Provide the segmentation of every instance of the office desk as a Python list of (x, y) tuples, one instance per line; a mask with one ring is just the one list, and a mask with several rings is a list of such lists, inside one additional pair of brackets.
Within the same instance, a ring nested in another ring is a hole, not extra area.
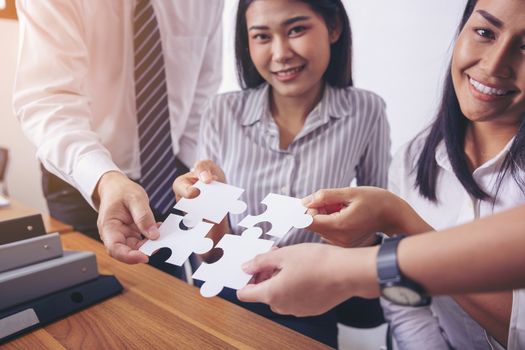
[[(0, 221), (8, 220), (30, 215), (39, 214), (38, 211), (27, 206), (16, 200), (9, 198), (10, 202), (11, 203), (9, 207), (4, 207), (0, 208)], [(47, 233), (57, 232), (62, 233), (69, 232), (73, 231), (73, 227), (69, 225), (63, 223), (55, 219), (48, 215), (42, 215), (45, 227)]]
[(198, 289), (189, 285), (147, 265), (129, 265), (118, 262), (107, 255), (103, 245), (79, 233), (71, 232), (60, 235), (65, 249), (92, 251), (96, 253), (100, 274), (114, 274), (124, 286), (124, 293), (87, 309), (16, 339), (0, 347), (4, 349), (200, 349), (326, 349), (324, 345), (217, 297), (209, 299), (200, 296)]

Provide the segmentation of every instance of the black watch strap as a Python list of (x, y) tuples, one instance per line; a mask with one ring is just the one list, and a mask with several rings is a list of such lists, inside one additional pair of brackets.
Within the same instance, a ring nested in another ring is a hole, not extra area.
[(397, 261), (397, 248), (400, 241), (405, 236), (401, 235), (393, 237), (384, 239), (380, 247), (377, 259), (377, 266), (378, 276), (380, 284), (391, 282), (396, 282), (400, 281), (400, 273)]
[[(423, 288), (418, 284), (404, 277), (399, 268), (397, 256), (397, 249), (400, 242), (405, 236), (403, 235), (397, 235), (399, 236), (389, 237), (384, 239), (380, 247), (377, 257), (377, 267), (378, 281), (383, 294), (384, 288), (400, 287), (411, 290), (415, 294), (419, 295), (420, 299), (419, 301), (406, 305), (415, 306), (425, 306), (429, 304), (431, 300), (426, 294)], [(388, 299), (399, 304), (400, 300), (396, 301), (392, 299)]]

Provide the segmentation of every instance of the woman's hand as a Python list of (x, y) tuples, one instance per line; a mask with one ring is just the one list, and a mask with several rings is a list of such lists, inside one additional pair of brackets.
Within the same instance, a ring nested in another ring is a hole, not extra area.
[(220, 167), (211, 160), (204, 160), (196, 163), (196, 166), (187, 173), (176, 178), (172, 186), (176, 197), (177, 202), (182, 198), (186, 198), (190, 199), (198, 196), (199, 190), (192, 186), (199, 180), (207, 184), (213, 181), (216, 181), (226, 183), (226, 179), (224, 173)]
[[(175, 180), (172, 187), (176, 197), (177, 202), (182, 198), (186, 198), (190, 199), (199, 196), (199, 189), (193, 186), (198, 180), (200, 180), (205, 183), (211, 183), (212, 181), (216, 181), (226, 183), (225, 174), (221, 168), (211, 160), (198, 161), (192, 170), (189, 172), (178, 177)], [(212, 239), (215, 245), (229, 230), (229, 221), (227, 216), (221, 223), (214, 225), (212, 229), (208, 233), (207, 237)], [(213, 250), (198, 256), (204, 261), (211, 261), (216, 259), (215, 254), (217, 250)]]
[(309, 229), (320, 234), (327, 240), (337, 245), (345, 247), (361, 247), (373, 244), (376, 239), (375, 232), (382, 232), (390, 235), (399, 233), (412, 234), (430, 231), (433, 229), (402, 199), (385, 189), (373, 187), (356, 187), (354, 188), (346, 188), (321, 190), (303, 199), (303, 204), (309, 208), (309, 213), (314, 217), (313, 222)]
[(311, 316), (321, 314), (353, 296), (375, 297), (379, 294), (375, 261), (377, 253), (377, 247), (348, 249), (322, 244), (307, 243), (284, 247), (261, 255), (243, 265), (244, 272), (255, 275), (253, 279), (257, 284), (250, 284), (237, 292), (237, 296), (241, 301), (250, 302), (262, 302), (268, 304), (274, 312), (299, 316)]

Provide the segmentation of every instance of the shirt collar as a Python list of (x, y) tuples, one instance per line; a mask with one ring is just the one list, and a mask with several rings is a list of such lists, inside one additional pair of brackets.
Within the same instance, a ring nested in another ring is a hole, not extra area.
[[(339, 89), (326, 84), (322, 99), (318, 105), (311, 112), (307, 119), (307, 124), (327, 123), (332, 118), (339, 119), (345, 116), (353, 115), (354, 111), (354, 104), (351, 98), (338, 98), (337, 94)], [(244, 108), (242, 120), (242, 125), (247, 126), (252, 125), (269, 115), (270, 110), (269, 105), (269, 97), (270, 89), (269, 84), (263, 83), (262, 85), (252, 90), (248, 97)]]
[[(474, 171), (477, 172), (484, 169), (492, 169), (499, 166), (504, 159), (508, 153), (511, 147), (514, 140), (514, 136), (497, 155), (483, 164)], [(449, 158), (444, 140), (442, 140), (439, 144), (436, 149), (435, 157), (437, 164), (446, 170), (451, 172), (453, 171), (451, 163)]]
[(260, 86), (249, 90), (247, 99), (244, 107), (243, 114), (241, 121), (243, 126), (249, 126), (254, 124), (262, 119), (269, 111), (269, 85), (265, 83)]

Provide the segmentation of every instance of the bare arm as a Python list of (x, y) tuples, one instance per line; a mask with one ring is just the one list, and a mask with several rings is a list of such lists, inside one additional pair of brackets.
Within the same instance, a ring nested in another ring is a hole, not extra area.
[[(466, 224), (438, 232), (432, 232), (409, 237), (400, 242), (398, 249), (398, 260), (400, 268), (404, 275), (422, 285), (430, 295), (451, 295), (482, 292), (491, 292), (525, 288), (525, 257), (523, 253), (525, 245), (525, 205), (517, 208)], [(261, 255), (244, 266), (247, 273), (254, 273), (276, 271), (273, 277), (255, 285), (250, 285), (239, 291), (240, 300), (265, 302), (281, 313), (300, 315), (310, 315), (322, 313), (342, 301), (356, 295), (370, 298), (379, 296), (375, 259), (377, 254), (378, 247), (347, 249), (324, 245), (303, 244), (283, 248)], [(322, 286), (341, 285), (345, 288), (333, 288), (339, 293), (326, 293), (327, 288), (309, 288), (310, 284)], [(325, 254), (325, 250), (334, 255), (337, 250), (338, 259), (318, 259)], [(317, 262), (314, 264), (304, 264), (305, 260)], [(332, 271), (325, 275), (322, 271)], [(318, 297), (321, 303), (316, 304)], [(317, 272), (321, 272), (322, 279)]]

